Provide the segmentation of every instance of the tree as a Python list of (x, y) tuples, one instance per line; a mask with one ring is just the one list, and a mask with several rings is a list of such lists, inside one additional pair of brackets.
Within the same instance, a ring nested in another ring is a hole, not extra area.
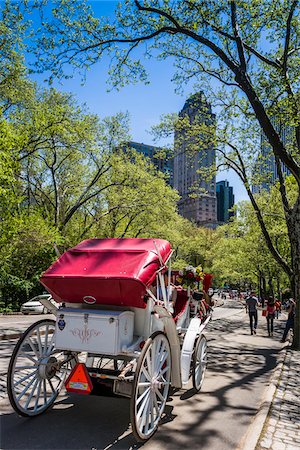
[[(250, 202), (241, 202), (237, 207), (237, 214), (231, 222), (218, 229), (219, 239), (213, 249), (214, 256), (213, 263), (213, 271), (222, 282), (226, 281), (231, 284), (238, 285), (243, 289), (247, 285), (252, 287), (256, 286), (261, 297), (265, 299), (267, 295), (275, 295), (280, 297), (282, 291), (288, 284), (288, 280), (286, 274), (270, 254), (266, 245), (257, 219)], [(277, 188), (273, 187), (270, 195), (261, 194), (257, 199), (263, 214), (267, 222), (268, 230), (276, 246), (289, 258), (289, 246), (287, 232), (284, 221), (284, 216), (278, 196), (279, 192)]]
[[(106, 50), (116, 62), (110, 73), (113, 86), (122, 85), (129, 80), (146, 79), (146, 73), (140, 62), (140, 54), (136, 60), (132, 56), (138, 46), (144, 46), (146, 54), (164, 58), (173, 57), (178, 70), (174, 77), (179, 84), (192, 79), (206, 87), (207, 76), (216, 81), (213, 87), (222, 110), (221, 117), (224, 122), (222, 142), (226, 145), (218, 149), (223, 156), (223, 164), (234, 169), (243, 181), (256, 214), (269, 250), (275, 259), (289, 276), (295, 298), (300, 299), (300, 172), (299, 159), (300, 139), (299, 84), (300, 69), (299, 62), (299, 0), (268, 1), (263, 3), (252, 0), (246, 3), (241, 1), (192, 1), (188, 0), (172, 1), (148, 1), (128, 0), (119, 6), (114, 23), (94, 18), (90, 9), (84, 3), (60, 1), (54, 10), (53, 21), (46, 23), (46, 30), (35, 49), (44, 55), (38, 62), (39, 70), (50, 69), (54, 76), (61, 76), (66, 62), (84, 70), (99, 60)], [(280, 184), (280, 191), (291, 249), (291, 264), (287, 262), (274, 246), (255, 196), (251, 192), (248, 168), (249, 154), (245, 156), (245, 146), (254, 146), (249, 133), (255, 123), (266, 137), (276, 161)], [(282, 163), (286, 166), (295, 178), (298, 194), (295, 202), (290, 203), (286, 193), (286, 186), (282, 171)], [(274, 123), (280, 120), (290, 125), (293, 131), (292, 138), (287, 145), (281, 137)], [(297, 307), (294, 345), (300, 349), (300, 308)]]

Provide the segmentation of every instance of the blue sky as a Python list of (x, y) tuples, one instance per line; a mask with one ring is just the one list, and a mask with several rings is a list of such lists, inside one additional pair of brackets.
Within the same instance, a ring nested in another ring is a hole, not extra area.
[[(80, 75), (76, 74), (74, 78), (54, 83), (55, 87), (61, 90), (73, 92), (80, 103), (85, 103), (90, 111), (97, 114), (102, 118), (123, 111), (128, 111), (131, 118), (131, 130), (132, 140), (149, 144), (153, 143), (149, 131), (151, 127), (159, 122), (160, 116), (166, 113), (179, 112), (182, 108), (186, 99), (193, 93), (192, 86), (188, 86), (183, 95), (175, 94), (175, 86), (171, 81), (173, 73), (172, 61), (157, 61), (153, 59), (145, 61), (145, 66), (149, 74), (150, 85), (145, 85), (141, 83), (126, 86), (119, 91), (114, 90), (107, 93), (107, 84), (109, 60), (104, 58), (101, 62), (91, 67), (87, 74), (85, 83), (83, 86)], [(248, 199), (246, 192), (241, 182), (232, 171), (219, 173), (217, 180), (227, 179), (233, 187), (236, 201)], [(96, 16), (113, 16), (117, 2), (113, 0), (95, 0), (90, 2)], [(42, 78), (38, 77), (40, 83)]]

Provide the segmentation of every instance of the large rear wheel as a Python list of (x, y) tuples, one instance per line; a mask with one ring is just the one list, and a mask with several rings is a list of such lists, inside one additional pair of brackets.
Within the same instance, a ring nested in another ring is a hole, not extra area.
[(156, 332), (146, 342), (139, 357), (134, 379), (133, 392), (131, 400), (131, 422), (134, 436), (139, 441), (143, 441), (149, 439), (156, 431), (164, 410), (169, 391), (171, 374), (171, 355), (169, 342), (165, 334), (161, 332)]
[(55, 332), (55, 321), (51, 320), (41, 320), (30, 326), (21, 337), (14, 350), (10, 361), (7, 380), (8, 394), (11, 404), (14, 409), (19, 415), (26, 416), (36, 416), (42, 413), (52, 406), (60, 391), (68, 374), (77, 361), (77, 354), (56, 350), (54, 342)]

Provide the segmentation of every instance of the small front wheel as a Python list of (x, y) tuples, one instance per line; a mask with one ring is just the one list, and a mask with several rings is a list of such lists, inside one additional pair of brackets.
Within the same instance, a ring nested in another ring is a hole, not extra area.
[(192, 377), (193, 382), (193, 386), (196, 391), (200, 390), (203, 382), (207, 363), (207, 341), (204, 335), (200, 335), (197, 340), (195, 347), (193, 358)]
[(29, 327), (21, 337), (14, 350), (9, 364), (7, 380), (8, 394), (11, 404), (14, 409), (19, 415), (27, 417), (37, 416), (47, 410), (54, 402), (64, 384), (66, 377), (77, 360), (77, 354), (58, 350), (55, 349), (55, 321), (51, 320), (40, 320)]
[(144, 441), (150, 438), (156, 431), (164, 410), (169, 391), (171, 374), (171, 355), (169, 342), (165, 334), (161, 332), (156, 332), (147, 340), (139, 357), (135, 374), (130, 408), (132, 429), (135, 437), (138, 441)]

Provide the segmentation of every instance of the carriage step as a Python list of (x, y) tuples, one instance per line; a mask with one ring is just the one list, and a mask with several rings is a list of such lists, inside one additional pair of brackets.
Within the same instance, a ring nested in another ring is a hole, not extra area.
[[(132, 393), (132, 382), (124, 379), (120, 379), (119, 376), (122, 372), (119, 370), (106, 369), (88, 368), (89, 375), (93, 385), (91, 395), (99, 395), (108, 396), (115, 395), (125, 397), (131, 397)], [(133, 373), (132, 376), (133, 379)]]

